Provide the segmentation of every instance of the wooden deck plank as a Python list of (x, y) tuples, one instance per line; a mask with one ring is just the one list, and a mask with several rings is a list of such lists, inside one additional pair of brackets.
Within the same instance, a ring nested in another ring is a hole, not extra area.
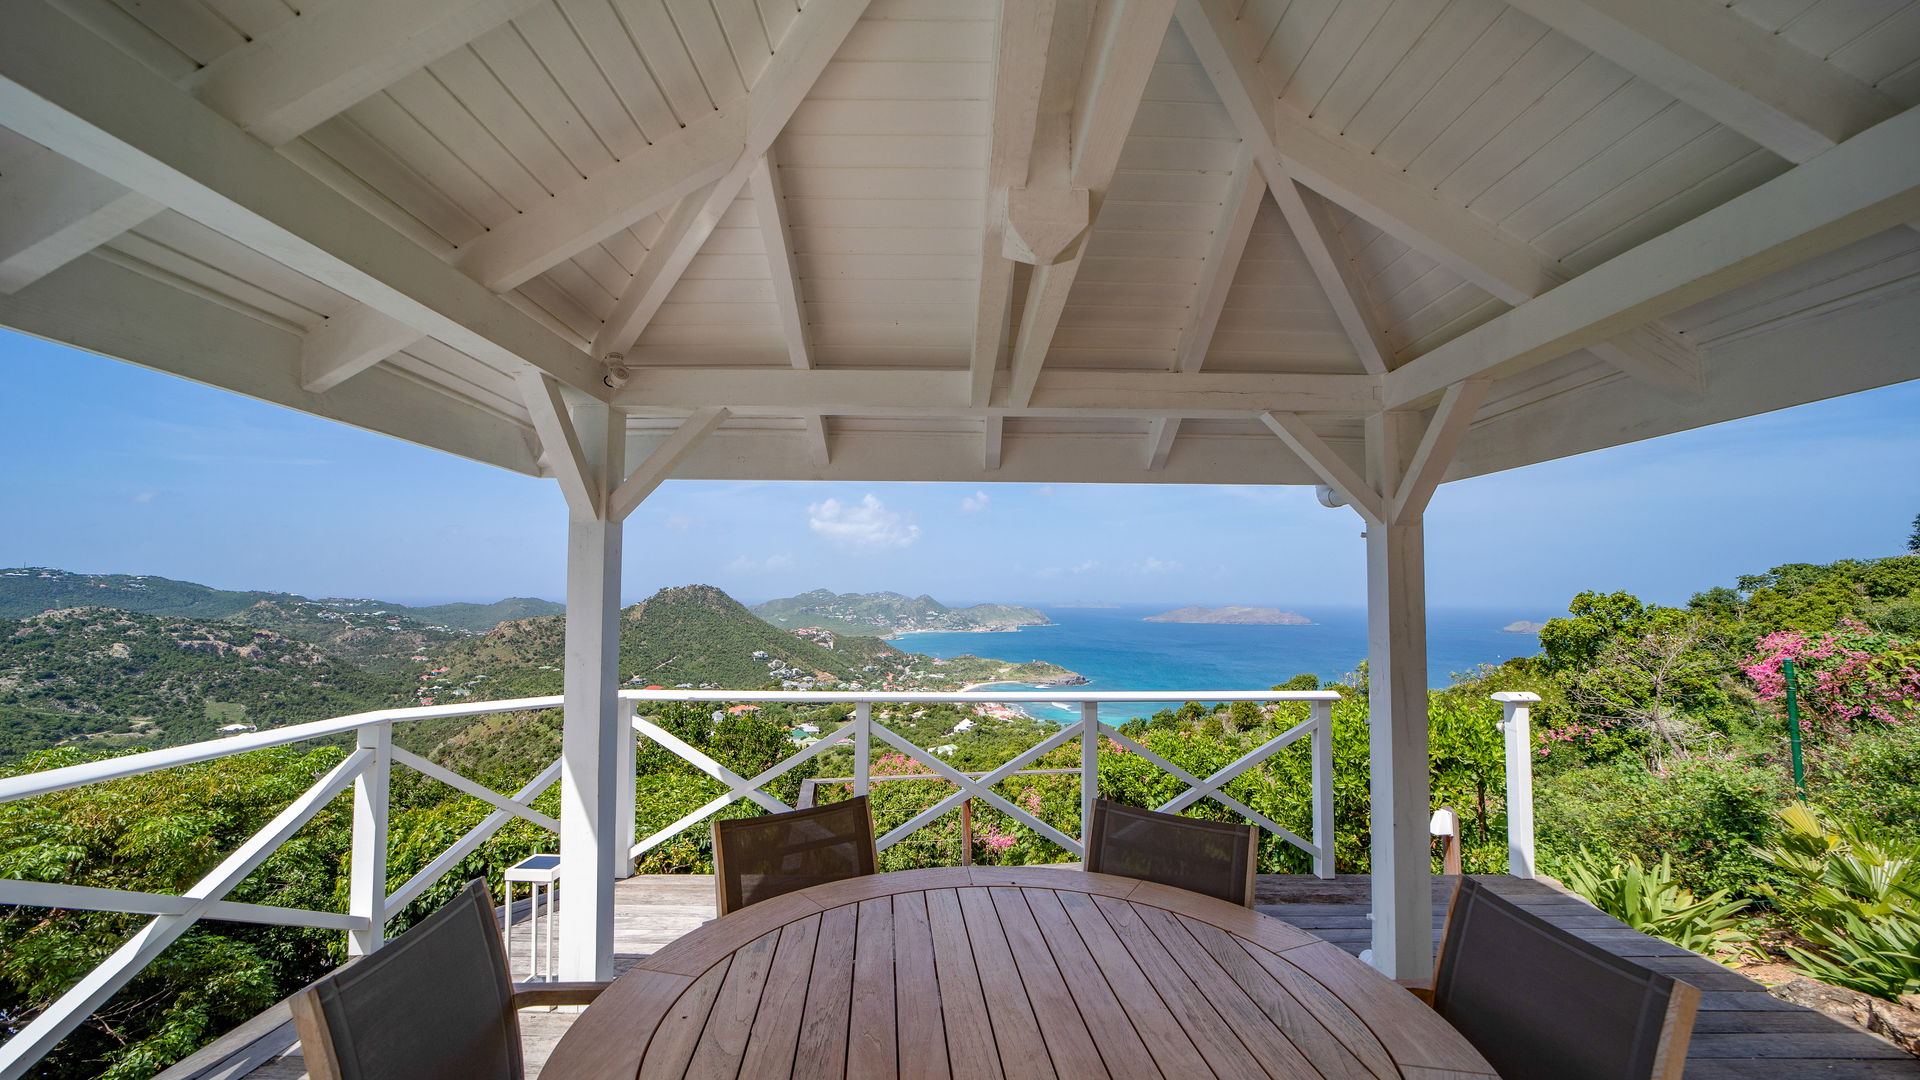
[(959, 889), (957, 894), (986, 1000), (990, 1003), (989, 1016), (1004, 1073), (1011, 1080), (1028, 1077), (1050, 1080), (1055, 1076), (1034, 1012), (1021, 983), (1011, 947), (989, 892), (982, 888)]
[(846, 1070), (849, 1080), (883, 1079), (900, 1076), (897, 1049), (893, 941), (893, 900), (887, 896), (859, 901)]
[(929, 915), (924, 892), (898, 894), (894, 899), (894, 930), (896, 1017), (900, 1075), (939, 1080), (950, 1076), (947, 1044)]
[(980, 980), (957, 891), (949, 888), (927, 891), (926, 896), (930, 932), (945, 1027), (949, 1065), (956, 1076), (988, 1080), (1001, 1080), (1004, 1076)]
[(806, 995), (805, 1009), (794, 1058), (796, 1074), (828, 1080), (843, 1080), (847, 1059), (858, 908), (850, 905), (828, 909), (822, 913)]
[(1057, 1074), (1066, 1077), (1104, 1077), (1109, 1075), (1086, 1023), (1019, 888), (995, 887), (988, 890), (1006, 936)]

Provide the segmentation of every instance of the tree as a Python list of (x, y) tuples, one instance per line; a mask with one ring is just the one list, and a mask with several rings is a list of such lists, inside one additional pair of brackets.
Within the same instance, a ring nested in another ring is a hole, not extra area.
[(1920, 555), (1920, 513), (1914, 518), (1912, 531), (1907, 542), (1907, 551), (1911, 554)]

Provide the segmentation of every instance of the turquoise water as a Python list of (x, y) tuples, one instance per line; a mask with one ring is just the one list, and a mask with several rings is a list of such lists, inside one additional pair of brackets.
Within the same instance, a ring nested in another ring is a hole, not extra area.
[[(1149, 623), (1143, 617), (1166, 610), (1165, 606), (1106, 609), (1043, 609), (1056, 624), (1003, 633), (931, 633), (903, 635), (892, 642), (904, 650), (945, 658), (968, 653), (1013, 661), (1044, 660), (1080, 673), (1091, 681), (1077, 690), (1169, 690), (1186, 691), (1266, 688), (1306, 672), (1327, 680), (1346, 677), (1366, 654), (1366, 622), (1364, 609), (1297, 609), (1314, 623), (1309, 626), (1249, 626)], [(1480, 609), (1443, 609), (1429, 611), (1429, 680), (1435, 688), (1450, 684), (1452, 675), (1538, 651), (1535, 635), (1502, 632), (1500, 628), (1518, 620), (1544, 621), (1543, 613)], [(1113, 722), (1149, 714), (1164, 706), (1111, 704), (1102, 707), (1101, 718)], [(1077, 719), (1077, 710), (1030, 704), (1026, 709), (1039, 718), (1060, 721)]]

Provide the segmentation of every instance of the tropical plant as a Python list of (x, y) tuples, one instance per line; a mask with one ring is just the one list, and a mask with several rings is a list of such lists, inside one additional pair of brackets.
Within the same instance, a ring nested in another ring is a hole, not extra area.
[(1796, 966), (1817, 980), (1891, 1001), (1898, 1000), (1902, 995), (1920, 993), (1920, 917), (1909, 911), (1898, 911), (1876, 918), (1862, 919), (1850, 914), (1843, 915), (1836, 926), (1810, 925), (1805, 928), (1806, 938), (1818, 951), (1786, 947)]
[(1583, 848), (1562, 859), (1558, 874), (1567, 885), (1606, 912), (1635, 929), (1703, 954), (1743, 945), (1750, 940), (1741, 917), (1748, 905), (1746, 901), (1729, 899), (1727, 891), (1717, 891), (1701, 899), (1675, 881), (1670, 857), (1649, 869), (1636, 855), (1615, 863)]
[(1791, 926), (1812, 948), (1786, 947), (1795, 964), (1815, 979), (1890, 1000), (1920, 990), (1920, 844), (1883, 839), (1858, 822), (1831, 823), (1806, 805), (1792, 805), (1778, 812), (1781, 827), (1772, 844), (1755, 853), (1782, 881), (1761, 886)]

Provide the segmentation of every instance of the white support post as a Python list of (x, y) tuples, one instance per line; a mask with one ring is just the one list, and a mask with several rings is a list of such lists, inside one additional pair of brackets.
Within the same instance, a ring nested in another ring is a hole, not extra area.
[(358, 748), (373, 751), (368, 767), (355, 779), (353, 799), (353, 822), (349, 890), (349, 915), (367, 920), (363, 929), (348, 931), (348, 953), (356, 957), (373, 952), (383, 944), (387, 891), (389, 800), (391, 769), (393, 758), (391, 723), (360, 729), (357, 738)]
[[(618, 699), (619, 611), (623, 525), (621, 519), (587, 514), (576, 504), (569, 524), (564, 673), (565, 716), (562, 747), (561, 883), (565, 899), (560, 911), (559, 978), (571, 981), (600, 981), (612, 978), (614, 866), (627, 852), (617, 846), (623, 741), (631, 741), (633, 728)], [(597, 404), (574, 408), (571, 419), (593, 490), (605, 495), (624, 474), (624, 441), (618, 412)], [(595, 508), (606, 506), (607, 498), (594, 499)]]
[(1310, 706), (1314, 729), (1310, 739), (1312, 802), (1312, 840), (1317, 850), (1314, 859), (1314, 873), (1321, 879), (1332, 879), (1336, 874), (1332, 739), (1332, 702), (1316, 701)]
[(1091, 841), (1090, 829), (1094, 802), (1099, 793), (1098, 758), (1098, 745), (1100, 736), (1098, 714), (1099, 702), (1089, 701), (1081, 704), (1082, 722), (1081, 803), (1081, 827), (1080, 832), (1083, 861)]
[(636, 820), (637, 747), (635, 731), (636, 702), (622, 699), (618, 706), (621, 728), (619, 773), (622, 778), (616, 800), (617, 807), (614, 874), (617, 879), (632, 877), (634, 863), (631, 853), (635, 842)]
[(1499, 722), (1504, 738), (1506, 766), (1506, 797), (1508, 820), (1508, 875), (1522, 878), (1535, 878), (1535, 836), (1531, 762), (1530, 705), (1541, 700), (1537, 694), (1520, 691), (1496, 692), (1490, 696), (1503, 706), (1503, 718)]
[(869, 794), (871, 751), (871, 703), (861, 702), (855, 705), (854, 752), (854, 792), (857, 797)]

